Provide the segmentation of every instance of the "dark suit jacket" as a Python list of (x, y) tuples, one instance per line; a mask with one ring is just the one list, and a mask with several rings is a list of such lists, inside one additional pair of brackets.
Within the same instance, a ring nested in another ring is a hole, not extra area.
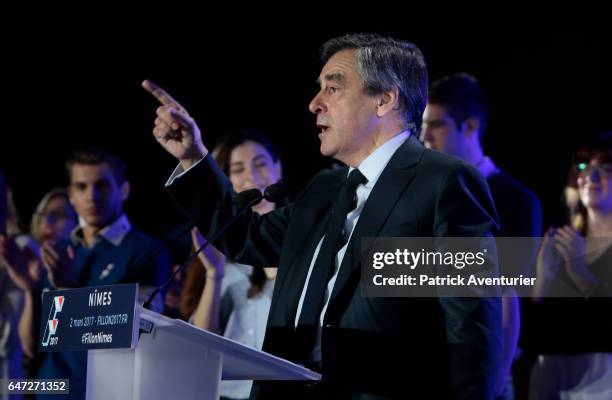
[(542, 234), (542, 212), (540, 202), (538, 198), (534, 193), (521, 183), (503, 171), (500, 171), (486, 178), (495, 204), (498, 215), (500, 224), (498, 229), (493, 229), (493, 234), (498, 237), (540, 237)]
[[(322, 368), (324, 392), (332, 399), (350, 393), (360, 399), (359, 394), (391, 397), (484, 399), (490, 397), (501, 348), (501, 304), (499, 298), (370, 298), (360, 295), (360, 237), (460, 236), (475, 237), (489, 236), (497, 217), (485, 179), (472, 167), (456, 158), (425, 149), (412, 135), (394, 154), (369, 196), (347, 249), (329, 302), (322, 334)], [(242, 263), (263, 266), (279, 266), (263, 350), (297, 363), (305, 363), (311, 344), (294, 329), (297, 306), (314, 251), (324, 232), (326, 219), (348, 169), (344, 169), (322, 171), (314, 177), (293, 203), (262, 216), (248, 211), (228, 233), (217, 247), (231, 258)], [(174, 199), (208, 238), (236, 212), (235, 196), (230, 183), (208, 155), (195, 167), (174, 181), (169, 190)], [(297, 398), (300, 390), (297, 383), (255, 382), (252, 398)]]

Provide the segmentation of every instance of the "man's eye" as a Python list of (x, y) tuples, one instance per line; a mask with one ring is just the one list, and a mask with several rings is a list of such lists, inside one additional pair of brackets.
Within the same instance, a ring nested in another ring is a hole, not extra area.
[(236, 168), (234, 169), (230, 169), (230, 174), (239, 174), (243, 172), (244, 170), (244, 168)]
[(441, 127), (445, 125), (444, 121), (432, 121), (430, 122), (424, 123), (424, 125), (429, 127), (432, 128), (436, 128)]
[(330, 86), (328, 87), (327, 88), (328, 92), (333, 93), (337, 92), (338, 88), (336, 87)]

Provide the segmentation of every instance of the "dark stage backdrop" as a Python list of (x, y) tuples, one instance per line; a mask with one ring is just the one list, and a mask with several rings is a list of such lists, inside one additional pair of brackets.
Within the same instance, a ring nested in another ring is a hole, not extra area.
[[(234, 128), (255, 127), (268, 134), (281, 151), (291, 192), (294, 196), (316, 172), (330, 163), (318, 153), (318, 139), (313, 117), (306, 106), (318, 88), (315, 82), (319, 72), (318, 47), (327, 38), (351, 31), (378, 31), (371, 27), (357, 27), (301, 31), (287, 27), (263, 33), (264, 28), (233, 24), (226, 29), (193, 27), (188, 31), (165, 31), (165, 25), (152, 21), (148, 29), (115, 30), (112, 22), (91, 29), (83, 22), (78, 28), (50, 27), (6, 44), (4, 52), (3, 81), (5, 100), (0, 165), (10, 180), (23, 221), (27, 223), (37, 201), (49, 188), (66, 184), (63, 160), (70, 151), (85, 145), (100, 145), (120, 155), (128, 164), (133, 193), (125, 208), (136, 226), (159, 237), (184, 220), (163, 190), (163, 182), (176, 163), (154, 141), (151, 131), (156, 103), (139, 85), (147, 77), (163, 86), (189, 109), (202, 128), (205, 143), (210, 146), (221, 133)], [(544, 206), (546, 225), (563, 223), (565, 214), (560, 199), (574, 145), (597, 131), (611, 128), (610, 118), (612, 85), (610, 37), (604, 30), (570, 31), (534, 27), (528, 30), (504, 29), (465, 32), (456, 28), (440, 31), (424, 28), (385, 30), (390, 34), (413, 41), (425, 52), (432, 80), (454, 72), (466, 71), (478, 77), (489, 98), (492, 116), (484, 147), (497, 164), (532, 188), (540, 197)]]

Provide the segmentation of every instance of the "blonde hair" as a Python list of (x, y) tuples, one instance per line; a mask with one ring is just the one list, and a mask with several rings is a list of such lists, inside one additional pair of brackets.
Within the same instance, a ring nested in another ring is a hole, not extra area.
[[(39, 202), (31, 219), (30, 232), (33, 238), (38, 241), (41, 239), (40, 227), (42, 219), (42, 216), (49, 202), (53, 199), (57, 197), (62, 197), (68, 201), (69, 199), (66, 189), (62, 188), (53, 188), (46, 193)], [(76, 220), (76, 214), (75, 217)]]

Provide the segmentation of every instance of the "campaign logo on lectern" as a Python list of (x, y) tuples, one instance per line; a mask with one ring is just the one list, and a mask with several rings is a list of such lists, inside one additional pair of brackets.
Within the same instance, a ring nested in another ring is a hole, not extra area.
[(57, 344), (58, 338), (54, 337), (58, 328), (59, 320), (56, 315), (63, 310), (62, 309), (64, 304), (65, 296), (55, 296), (52, 306), (49, 313), (49, 317), (44, 331), (43, 336), (42, 346), (46, 347), (50, 345), (54, 345)]

